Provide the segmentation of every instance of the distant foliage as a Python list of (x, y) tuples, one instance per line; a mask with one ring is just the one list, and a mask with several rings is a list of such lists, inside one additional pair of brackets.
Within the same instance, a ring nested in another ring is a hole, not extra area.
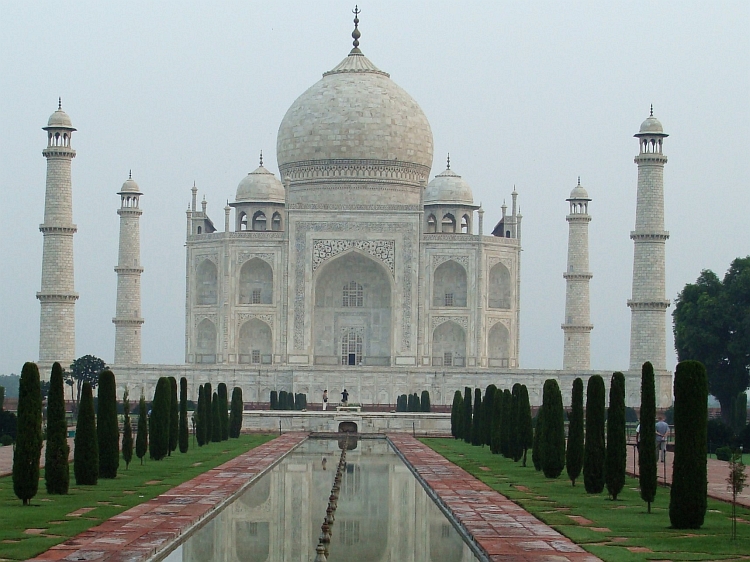
[(609, 406), (607, 422), (607, 434), (605, 468), (605, 474), (606, 486), (609, 494), (615, 501), (624, 486), (626, 469), (627, 449), (625, 414), (625, 381), (623, 373), (615, 372), (612, 377), (610, 387)]
[(674, 379), (675, 413), (673, 479), (670, 493), (669, 516), (672, 527), (679, 529), (696, 529), (702, 527), (707, 507), (707, 454), (706, 437), (708, 382), (705, 367), (699, 361), (684, 361), (677, 364)]
[(144, 395), (142, 394), (139, 401), (139, 416), (137, 428), (136, 447), (136, 455), (143, 465), (143, 460), (148, 450), (148, 417), (146, 403)]
[(397, 404), (396, 411), (399, 412), (406, 412), (408, 408), (408, 400), (407, 395), (403, 394), (397, 397)]
[(150, 457), (155, 460), (161, 460), (166, 457), (169, 452), (169, 431), (171, 411), (171, 387), (168, 377), (160, 377), (157, 382), (152, 405), (152, 409), (149, 423)]
[(178, 435), (179, 449), (181, 453), (187, 453), (189, 446), (189, 429), (187, 415), (187, 394), (188, 386), (186, 377), (181, 377), (180, 382), (179, 420), (178, 421), (179, 428)]
[(94, 485), (98, 483), (99, 463), (98, 440), (92, 388), (89, 382), (83, 383), (74, 444), (74, 474), (77, 485)]
[[(648, 504), (648, 513), (651, 513), (651, 504), (654, 500), (657, 488), (657, 461), (655, 449), (655, 432), (650, 428), (655, 428), (656, 418), (655, 379), (653, 366), (649, 361), (642, 365), (640, 423), (641, 429), (640, 433), (639, 456), (639, 481), (641, 498)], [(650, 429), (645, 431), (646, 427)]]
[(575, 483), (581, 472), (583, 464), (584, 448), (584, 420), (583, 397), (583, 383), (581, 378), (576, 378), (573, 383), (571, 412), (569, 418), (568, 441), (566, 455), (566, 470), (569, 478), (574, 487)]
[(429, 391), (423, 390), (421, 394), (420, 404), (422, 412), (431, 412), (431, 405)]
[(133, 442), (132, 425), (130, 415), (130, 408), (129, 393), (127, 389), (125, 389), (123, 397), (123, 408), (124, 416), (122, 446), (122, 457), (126, 464), (126, 470), (127, 470), (132, 459), (134, 442)]
[(14, 492), (17, 497), (22, 500), (23, 505), (29, 505), (32, 498), (37, 494), (40, 471), (40, 462), (42, 442), (42, 403), (39, 371), (35, 363), (28, 362), (23, 365), (19, 386), (19, 396), (17, 413), (18, 425), (17, 442), (14, 449), (12, 476)]
[(48, 494), (67, 494), (69, 487), (69, 447), (67, 439), (67, 423), (64, 398), (64, 386), (62, 369), (60, 363), (56, 362), (53, 365), (50, 380), (50, 390), (48, 395), (47, 416), (47, 442), (45, 456), (45, 485)]
[(109, 479), (116, 478), (119, 465), (120, 452), (119, 447), (119, 424), (117, 414), (116, 383), (114, 374), (109, 370), (105, 370), (100, 373), (98, 382), (97, 421), (97, 431), (99, 454), (99, 477)]
[(231, 398), (231, 410), (229, 422), (229, 438), (239, 438), (242, 426), (242, 421), (244, 406), (242, 395), (242, 391), (240, 387), (234, 387)]
[(270, 392), (270, 409), (273, 410), (277, 410), (279, 409), (278, 404), (278, 391), (274, 390)]
[(598, 494), (603, 491), (605, 483), (604, 473), (605, 467), (605, 388), (603, 378), (599, 375), (594, 375), (588, 380), (586, 403), (586, 419), (584, 455), (584, 485), (587, 492), (591, 494)]

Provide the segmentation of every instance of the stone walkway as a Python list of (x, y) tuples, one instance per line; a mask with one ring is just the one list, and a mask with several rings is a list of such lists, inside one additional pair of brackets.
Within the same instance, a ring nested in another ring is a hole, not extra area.
[[(13, 446), (2, 446), (0, 449), (0, 477), (7, 476), (12, 474), (13, 456)], [(73, 461), (73, 451), (74, 439), (69, 437), (68, 442), (70, 450), (69, 456), (69, 460)], [(42, 468), (44, 467), (45, 459), (46, 440), (42, 447), (40, 463)]]
[(574, 543), (468, 473), (407, 434), (391, 434), (387, 436), (420, 476), (438, 496), (453, 516), (466, 530), (473, 539), (488, 555), (491, 561), (520, 561), (591, 562), (600, 560)]
[(230, 500), (253, 479), (273, 466), (290, 450), (303, 441), (308, 435), (303, 433), (287, 433), (189, 481), (184, 483), (149, 501), (134, 507), (75, 537), (50, 549), (31, 560), (36, 561), (78, 560), (118, 562), (144, 560), (153, 555), (189, 528)]
[[(729, 474), (729, 462), (708, 458), (707, 465), (708, 496), (719, 500), (732, 502), (732, 494), (727, 488), (726, 480)], [(665, 481), (664, 476), (666, 467), (666, 482), (671, 485), (672, 479), (673, 452), (666, 452), (666, 464), (659, 462), (657, 471), (659, 484), (663, 485)], [(630, 443), (627, 448), (627, 458), (626, 469), (629, 475), (637, 477), (639, 473), (637, 463), (637, 453), (634, 457), (635, 447)], [(743, 492), (737, 496), (737, 504), (750, 508), (750, 485), (748, 485)], [(750, 483), (750, 467), (746, 467), (746, 474)]]

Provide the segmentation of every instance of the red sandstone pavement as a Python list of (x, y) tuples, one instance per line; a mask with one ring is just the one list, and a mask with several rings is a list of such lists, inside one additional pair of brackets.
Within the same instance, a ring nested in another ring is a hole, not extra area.
[(145, 560), (163, 548), (185, 531), (222, 506), (247, 485), (249, 481), (263, 473), (281, 459), (284, 455), (307, 437), (306, 433), (287, 433), (189, 481), (184, 483), (149, 501), (134, 507), (75, 537), (50, 549), (31, 560), (36, 561), (71, 560), (104, 561), (112, 562)]
[[(12, 474), (13, 456), (13, 446), (2, 446), (0, 449), (0, 477), (10, 475)], [(70, 450), (69, 456), (69, 460), (73, 461), (73, 449), (74, 439), (69, 437), (68, 442)], [(44, 467), (46, 442), (45, 440), (41, 453), (40, 463), (42, 468)]]
[[(728, 490), (726, 481), (729, 474), (729, 462), (708, 458), (707, 464), (708, 496), (719, 500), (732, 502), (732, 493)], [(668, 451), (666, 455), (666, 463), (659, 462), (657, 471), (659, 484), (664, 484), (665, 467), (666, 469), (666, 483), (671, 485), (674, 454)], [(634, 458), (635, 447), (629, 444), (627, 448), (628, 454), (626, 468), (628, 474), (637, 477), (639, 473), (637, 462), (637, 451)], [(737, 504), (750, 508), (750, 486), (746, 486), (744, 492), (737, 495)], [(750, 482), (750, 467), (746, 467), (745, 472)]]
[(407, 434), (388, 434), (389, 438), (424, 481), (433, 489), (447, 508), (466, 530), (473, 539), (489, 556), (491, 561), (591, 562), (600, 560), (574, 543), (468, 473)]

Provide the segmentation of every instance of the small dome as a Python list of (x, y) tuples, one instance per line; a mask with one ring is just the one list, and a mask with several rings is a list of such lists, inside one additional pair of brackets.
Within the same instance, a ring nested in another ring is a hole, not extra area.
[(61, 105), (59, 105), (57, 110), (51, 115), (48, 121), (47, 127), (45, 127), (45, 130), (51, 128), (62, 128), (66, 129), (75, 130), (72, 125), (71, 119), (66, 112), (61, 109)]
[(578, 185), (571, 191), (570, 196), (568, 200), (586, 200), (590, 201), (591, 200), (586, 190), (581, 186), (579, 177)]
[(424, 200), (425, 205), (436, 204), (456, 204), (473, 206), (473, 196), (471, 188), (464, 179), (449, 168), (448, 167), (445, 171), (438, 175), (430, 182), (426, 188)]
[(136, 193), (141, 194), (138, 184), (130, 176), (123, 184), (121, 188), (121, 193)]
[(250, 173), (239, 183), (236, 193), (236, 202), (252, 202), (265, 201), (281, 203), (285, 203), (285, 192), (283, 184), (269, 171), (261, 165), (254, 171)]
[(656, 118), (651, 115), (642, 123), (640, 127), (639, 134), (663, 134), (663, 128), (661, 123)]

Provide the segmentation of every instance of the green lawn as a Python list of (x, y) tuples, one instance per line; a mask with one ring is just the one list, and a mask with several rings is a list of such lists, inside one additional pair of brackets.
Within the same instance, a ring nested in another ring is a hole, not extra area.
[[(73, 536), (138, 504), (142, 503), (275, 437), (275, 435), (243, 435), (239, 438), (200, 447), (191, 447), (187, 453), (173, 452), (171, 456), (157, 462), (146, 458), (143, 466), (136, 457), (127, 471), (122, 460), (117, 478), (110, 480), (100, 479), (96, 486), (76, 486), (73, 477), (73, 468), (71, 463), (71, 482), (69, 494), (64, 496), (46, 494), (42, 470), (38, 494), (32, 501), (32, 505), (24, 507), (14, 494), (12, 477), (0, 478), (0, 560), (26, 560)], [(83, 508), (94, 508), (89, 511), (76, 515), (70, 515)]]
[[(558, 479), (546, 479), (542, 473), (534, 470), (529, 450), (527, 467), (498, 455), (492, 455), (487, 447), (474, 447), (461, 441), (450, 439), (422, 439), (424, 443), (490, 486), (520, 505), (537, 517), (605, 561), (667, 560), (724, 560), (750, 556), (750, 509), (737, 509), (742, 521), (738, 521), (738, 540), (730, 540), (730, 504), (709, 499), (708, 508), (704, 525), (701, 529), (688, 531), (671, 529), (668, 515), (669, 489), (660, 487), (651, 514), (647, 513), (646, 505), (640, 498), (637, 480), (628, 477), (623, 491), (615, 502), (608, 499), (606, 491), (600, 495), (590, 495), (585, 492), (582, 478), (572, 487), (565, 471)], [(577, 524), (569, 515), (585, 517), (591, 524)], [(649, 552), (631, 552), (628, 548), (647, 548)]]

